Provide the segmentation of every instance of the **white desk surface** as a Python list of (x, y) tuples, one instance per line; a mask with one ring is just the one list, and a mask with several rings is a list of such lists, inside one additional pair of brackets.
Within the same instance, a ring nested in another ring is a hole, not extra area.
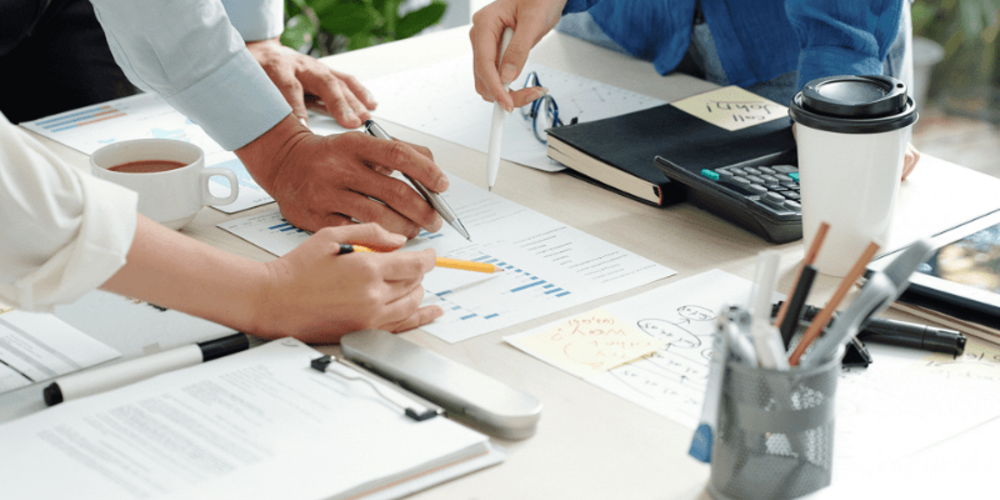
[[(788, 290), (803, 252), (801, 241), (775, 246), (708, 213), (684, 203), (663, 209), (647, 206), (561, 173), (546, 173), (504, 162), (494, 192), (678, 271), (675, 277), (563, 312), (451, 345), (419, 330), (402, 334), (407, 338), (537, 396), (545, 405), (536, 436), (520, 442), (498, 442), (510, 452), (506, 462), (415, 495), (420, 499), (586, 499), (709, 498), (705, 490), (710, 468), (686, 455), (693, 431), (519, 352), (501, 339), (505, 335), (522, 331), (715, 268), (752, 280), (757, 252), (774, 247), (783, 255), (779, 290)], [(926, 156), (912, 176), (903, 185), (890, 247), (897, 248), (922, 235), (932, 234), (1000, 206), (999, 180)], [(535, 62), (669, 101), (712, 89), (712, 84), (681, 75), (660, 77), (650, 64), (554, 32), (543, 39), (530, 56)], [(330, 66), (363, 79), (393, 74), (470, 53), (467, 26), (324, 59)], [(888, 475), (896, 480), (937, 481), (908, 471), (908, 467), (930, 468), (947, 465), (948, 483), (979, 481), (986, 487), (986, 476), (952, 462), (967, 447), (988, 438), (995, 448), (1000, 432), (983, 432), (982, 428), (939, 445), (943, 452), (922, 452)], [(485, 183), (486, 155), (413, 130), (393, 127), (398, 138), (430, 147), (443, 170), (480, 185)], [(222, 221), (273, 209), (272, 204), (232, 216), (207, 208), (183, 232), (222, 248), (260, 261), (274, 257), (214, 226)], [(820, 276), (810, 300), (819, 303), (830, 296), (838, 281)], [(62, 157), (83, 168), (87, 157), (47, 140)], [(900, 319), (909, 319), (899, 313), (888, 313)], [(332, 353), (337, 347), (322, 347)]]

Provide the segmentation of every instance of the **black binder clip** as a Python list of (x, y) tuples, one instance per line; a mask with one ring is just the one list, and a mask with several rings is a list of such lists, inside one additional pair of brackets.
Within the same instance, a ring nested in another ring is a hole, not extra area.
[[(363, 372), (361, 368), (348, 361), (326, 355), (311, 360), (310, 364), (311, 368), (319, 372), (332, 374), (349, 381), (356, 382), (362, 382), (370, 386), (382, 399), (403, 410), (406, 416), (416, 421), (425, 421), (441, 414), (439, 409), (428, 407), (401, 393), (391, 388), (387, 387), (380, 381), (372, 380), (373, 376)], [(336, 370), (330, 370), (329, 366), (335, 361), (345, 366), (358, 374), (353, 376)]]

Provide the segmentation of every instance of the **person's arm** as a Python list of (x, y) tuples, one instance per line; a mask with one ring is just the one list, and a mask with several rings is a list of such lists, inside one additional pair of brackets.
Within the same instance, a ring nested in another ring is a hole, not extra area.
[(245, 46), (243, 40), (230, 23), (220, 0), (91, 0), (116, 60), (134, 84), (160, 94), (174, 107), (204, 128), (223, 148), (234, 150), (254, 178), (275, 198), (290, 223), (313, 232), (325, 226), (351, 224), (353, 220), (378, 223), (390, 231), (413, 237), (423, 228), (435, 232), (442, 224), (441, 218), (418, 193), (405, 184), (378, 172), (400, 170), (434, 191), (443, 192), (449, 183), (426, 149), (387, 140), (381, 146), (361, 140), (313, 136), (291, 113), (291, 108)]
[(422, 277), (435, 266), (435, 252), (355, 253), (337, 256), (342, 241), (383, 248), (401, 247), (405, 240), (403, 236), (389, 233), (374, 224), (322, 229), (287, 255), (264, 264), (224, 252), (140, 216), (135, 237), (129, 250), (127, 263), (102, 285), (103, 289), (204, 318), (265, 339), (291, 336), (310, 343), (336, 343), (342, 335), (356, 330), (374, 328), (395, 332), (404, 331), (424, 325), (443, 314), (438, 306), (420, 307), (423, 296)]
[(858, 75), (873, 75), (882, 74), (882, 63), (898, 33), (903, 0), (786, 0), (786, 9), (789, 19), (799, 38), (800, 52), (798, 84), (799, 90), (811, 80), (822, 77), (847, 74)]
[(347, 128), (360, 127), (364, 121), (371, 118), (370, 111), (375, 109), (377, 104), (370, 92), (354, 77), (331, 69), (314, 58), (283, 46), (279, 38), (284, 29), (284, 6), (282, 0), (222, 0), (231, 23), (243, 38), (248, 49), (282, 93), (286, 101), (291, 105), (294, 115), (305, 122), (309, 119), (303, 94), (308, 93), (321, 98), (327, 110), (339, 124)]
[(137, 215), (135, 193), (70, 167), (25, 133), (0, 118), (0, 233), (5, 237), (0, 249), (0, 301), (26, 310), (47, 312), (55, 304), (69, 303), (97, 287), (195, 315), (266, 339), (291, 335), (309, 342), (336, 342), (342, 334), (364, 327), (400, 331), (423, 325), (442, 314), (438, 306), (420, 307), (423, 275), (434, 267), (434, 251), (338, 255), (340, 242), (392, 249), (406, 243), (403, 236), (389, 233), (374, 224), (323, 229), (287, 255), (266, 264), (231, 255)]
[[(902, 20), (902, 0), (786, 0), (786, 9), (789, 19), (799, 38), (800, 54), (797, 88), (801, 89), (810, 81), (819, 78), (838, 75), (882, 75), (882, 65), (891, 46), (899, 33), (899, 24)], [(920, 152), (908, 143), (902, 174), (903, 180), (912, 172), (920, 158)]]

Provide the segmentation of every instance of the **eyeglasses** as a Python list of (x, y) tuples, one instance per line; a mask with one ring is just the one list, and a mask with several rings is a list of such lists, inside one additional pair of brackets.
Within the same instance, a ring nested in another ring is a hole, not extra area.
[[(544, 144), (547, 142), (547, 130), (555, 127), (562, 126), (563, 123), (559, 116), (559, 108), (554, 98), (550, 95), (545, 95), (531, 103), (531, 106), (524, 106), (520, 108), (521, 115), (526, 120), (531, 120), (532, 128), (534, 134), (537, 139)], [(536, 72), (532, 72), (527, 75), (524, 88), (529, 88), (541, 85)], [(577, 123), (577, 118), (573, 118), (570, 122), (571, 125)]]

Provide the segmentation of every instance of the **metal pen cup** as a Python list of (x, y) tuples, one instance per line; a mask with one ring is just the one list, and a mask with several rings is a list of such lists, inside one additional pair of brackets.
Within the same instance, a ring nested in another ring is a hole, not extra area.
[(834, 429), (834, 398), (841, 364), (838, 356), (833, 361), (811, 368), (782, 371), (764, 369), (730, 358), (725, 365), (717, 425), (717, 437), (713, 443), (709, 492), (714, 499), (788, 499), (811, 493), (829, 485), (831, 481)]

